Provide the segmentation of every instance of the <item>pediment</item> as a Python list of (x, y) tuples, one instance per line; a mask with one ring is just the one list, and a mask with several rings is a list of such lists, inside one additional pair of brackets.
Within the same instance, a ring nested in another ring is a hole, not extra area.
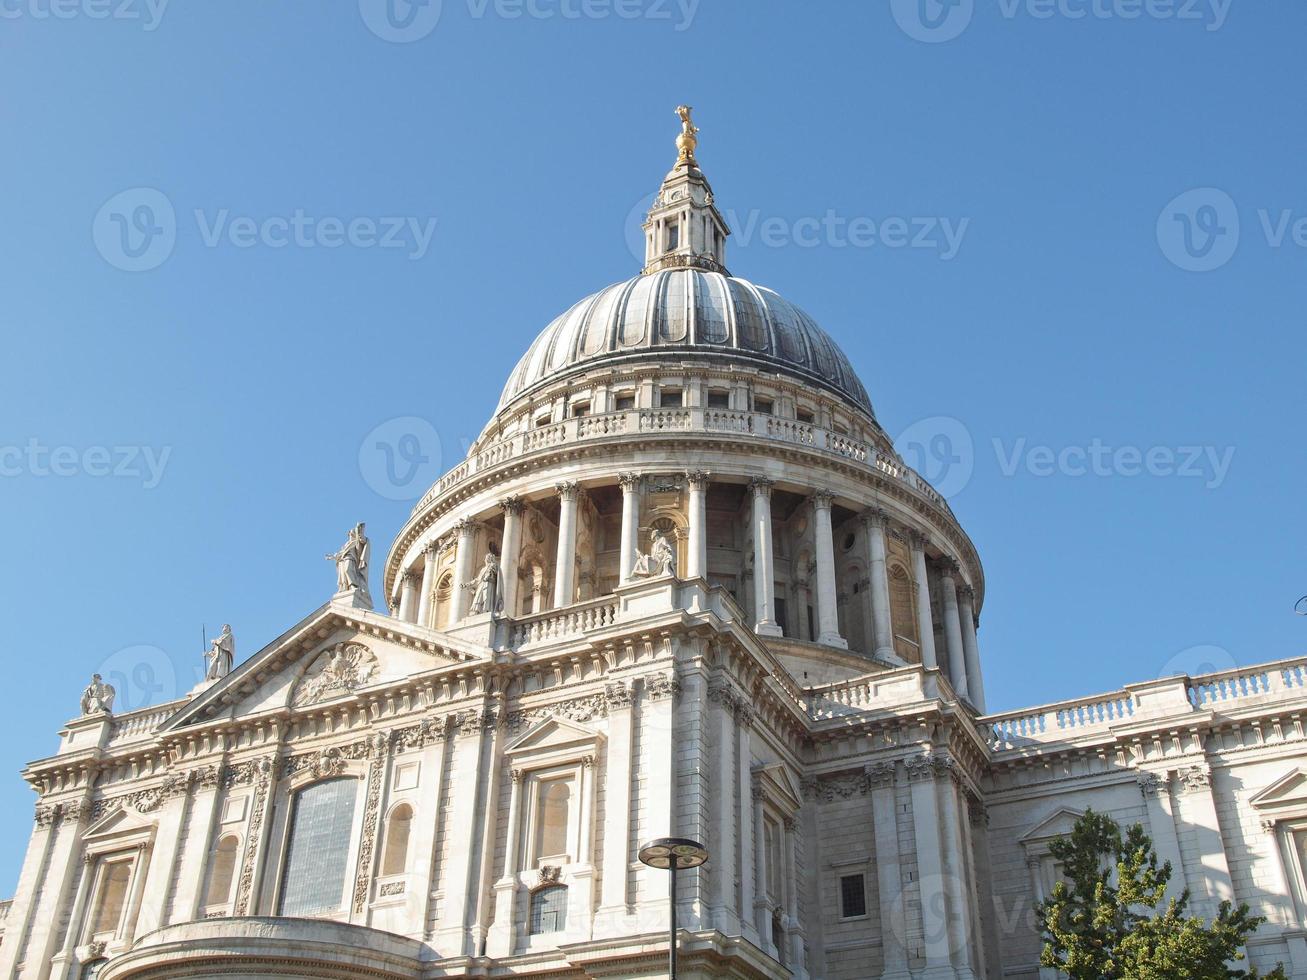
[(1277, 779), (1248, 800), (1254, 808), (1265, 811), (1279, 811), (1292, 808), (1307, 808), (1307, 774), (1300, 769), (1295, 768)]
[(1077, 821), (1083, 816), (1085, 811), (1064, 807), (1054, 811), (1035, 825), (1018, 839), (1024, 845), (1046, 842), (1071, 833)]
[(439, 632), (371, 611), (331, 603), (319, 608), (232, 670), (227, 676), (200, 690), (161, 730), (165, 732), (215, 720), (233, 720), (278, 711), (314, 708), (319, 704), (356, 698), (363, 692), (419, 674), (489, 657), (490, 651)]
[(801, 807), (802, 791), (800, 786), (784, 766), (778, 763), (758, 767), (753, 770), (753, 774), (769, 791), (769, 795), (780, 804), (788, 812), (795, 812)]
[(604, 737), (601, 733), (587, 726), (561, 717), (553, 716), (540, 721), (508, 746), (505, 750), (505, 755), (516, 760), (529, 759), (544, 756), (579, 754), (593, 754)]
[(152, 836), (156, 826), (155, 822), (139, 813), (128, 804), (122, 804), (115, 807), (90, 825), (83, 833), (82, 840), (87, 846), (112, 844), (134, 839)]

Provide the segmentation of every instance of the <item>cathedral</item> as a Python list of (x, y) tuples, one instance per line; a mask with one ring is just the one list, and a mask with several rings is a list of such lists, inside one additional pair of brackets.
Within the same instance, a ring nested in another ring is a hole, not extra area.
[[(691, 111), (682, 106), (676, 157), (644, 221), (645, 263), (638, 275), (585, 297), (548, 324), (509, 373), (498, 406), (464, 459), (428, 490), (376, 562), (363, 523), (335, 551), (335, 595), (241, 661), (229, 628), (212, 645), (205, 679), (182, 700), (115, 714), (112, 686), (93, 677), (53, 751), (21, 773), (36, 795), (34, 823), (13, 901), (0, 905), (0, 980), (207, 978), (667, 978), (669, 930), (675, 916), (680, 977), (749, 980), (1046, 980), (1034, 910), (1061, 875), (1049, 846), (1089, 807), (1144, 826), (1203, 916), (1229, 898), (1268, 918), (1248, 945), (1252, 962), (1307, 976), (1307, 657), (1212, 674), (1141, 680), (1116, 691), (1000, 714), (988, 714), (977, 626), (987, 588), (979, 555), (945, 499), (896, 454), (852, 365), (831, 336), (786, 297), (727, 272), (729, 231), (698, 161)], [(676, 876), (639, 859), (645, 842), (668, 836), (697, 841), (707, 861)]]

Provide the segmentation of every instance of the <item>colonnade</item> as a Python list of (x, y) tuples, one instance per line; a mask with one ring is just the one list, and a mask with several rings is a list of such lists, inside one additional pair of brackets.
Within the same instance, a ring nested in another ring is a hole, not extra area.
[[(985, 709), (977, 639), (973, 589), (962, 579), (958, 563), (948, 555), (937, 559), (944, 650), (937, 653), (926, 535), (914, 529), (906, 529), (915, 583), (916, 628), (923, 667), (945, 668), (956, 692), (983, 713)], [(748, 483), (756, 634), (767, 638), (784, 635), (776, 616), (776, 585), (772, 511), (773, 481), (756, 477)], [(860, 513), (869, 586), (864, 594), (872, 626), (873, 658), (889, 664), (902, 663), (895, 651), (886, 539), (891, 520), (886, 512), (873, 506)], [(849, 642), (840, 634), (832, 519), (833, 493), (818, 488), (809, 497), (813, 526), (817, 643), (846, 650)], [(574, 602), (578, 506), (583, 490), (576, 481), (557, 483), (559, 513), (553, 599), (555, 609)], [(681, 578), (707, 578), (707, 472), (686, 473), (687, 495), (686, 561)], [(424, 548), (421, 574), (408, 569), (401, 578), (398, 615), (403, 620), (429, 626), (436, 582), (438, 544), (433, 540)], [(617, 481), (621, 491), (619, 582), (630, 583), (639, 553), (642, 474), (622, 472)], [(503, 542), (500, 572), (504, 609), (517, 609), (518, 569), (524, 502), (511, 496), (499, 502), (503, 513)], [(473, 552), (477, 522), (467, 517), (454, 525), (455, 549), (451, 623), (466, 618), (477, 564)]]

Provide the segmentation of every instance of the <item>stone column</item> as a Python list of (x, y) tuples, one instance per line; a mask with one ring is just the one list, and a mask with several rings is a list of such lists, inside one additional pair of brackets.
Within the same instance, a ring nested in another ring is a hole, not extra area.
[(957, 563), (947, 557), (941, 561), (941, 586), (943, 598), (944, 621), (950, 680), (955, 691), (960, 697), (969, 699), (969, 693), (955, 580), (957, 573)]
[(471, 590), (474, 580), (475, 557), (473, 551), (478, 523), (470, 519), (463, 519), (454, 526), (457, 534), (456, 545), (452, 623), (457, 623), (467, 616), (471, 598)]
[(909, 980), (908, 954), (905, 944), (907, 934), (900, 859), (894, 783), (895, 779), (895, 763), (885, 762), (866, 767), (866, 773), (872, 799), (874, 843), (883, 958), (882, 980)]
[[(794, 585), (795, 617), (795, 636), (801, 640), (808, 641), (812, 635), (809, 624), (808, 615), (810, 581), (805, 577), (795, 578)], [(800, 570), (799, 575), (805, 575), (807, 570)]]
[(917, 849), (923, 941), (927, 969), (920, 975), (931, 980), (956, 977), (951, 961), (946, 873), (943, 861), (941, 826), (936, 785), (936, 760), (928, 755), (905, 760), (906, 772), (911, 784), (912, 815)]
[(688, 533), (687, 566), (685, 578), (707, 578), (707, 559), (706, 496), (709, 479), (709, 474), (703, 471), (693, 471), (687, 474), (688, 492)]
[[(771, 904), (768, 886), (768, 872), (765, 834), (763, 819), (764, 792), (750, 773), (751, 779), (750, 790), (754, 873), (755, 893), (752, 912), (761, 947), (773, 957), (779, 956), (771, 926)], [(779, 869), (771, 869), (770, 874), (776, 874)]]
[(427, 543), (423, 550), (424, 560), (416, 622), (420, 625), (434, 627), (434, 595), (436, 587), (436, 571), (439, 552), (439, 542), (433, 539)]
[(640, 496), (643, 477), (636, 473), (625, 473), (620, 475), (619, 482), (622, 493), (622, 516), (619, 565), (619, 581), (623, 584), (629, 582), (638, 551), (639, 529)]
[(965, 585), (959, 591), (959, 613), (968, 687), (973, 705), (979, 713), (984, 714), (986, 710), (983, 684), (976, 631), (976, 621), (974, 609), (974, 591), (971, 586)]
[(938, 665), (934, 639), (934, 633), (925, 549), (927, 538), (924, 534), (914, 531), (910, 535), (910, 542), (917, 596), (917, 623), (922, 664), (926, 668), (935, 669)]
[(882, 510), (873, 508), (863, 512), (861, 518), (866, 532), (870, 607), (873, 636), (873, 655), (880, 660), (897, 660), (893, 642), (890, 596), (886, 557), (887, 551), (885, 537), (886, 513)]
[(972, 940), (972, 910), (967, 899), (968, 889), (965, 883), (969, 880), (969, 868), (965, 857), (960, 794), (957, 774), (949, 764), (944, 778), (936, 782), (941, 795), (942, 827), (944, 842), (944, 869), (949, 908), (948, 916), (950, 940), (957, 977), (961, 980), (974, 980)]
[(554, 606), (560, 608), (569, 605), (573, 602), (575, 586), (576, 528), (579, 483), (572, 481), (558, 484), (557, 488), (560, 498), (560, 510), (555, 575)]
[(775, 619), (774, 585), (775, 579), (772, 535), (771, 496), (773, 481), (762, 478), (754, 478), (750, 483), (753, 499), (752, 522), (753, 526), (756, 634), (766, 636), (781, 636), (782, 632)]
[(446, 817), (448, 829), (448, 859), (442, 873), (444, 900), (435, 943), (446, 956), (464, 956), (477, 954), (470, 942), (477, 903), (475, 891), (479, 877), (477, 865), (480, 852), (479, 844), (482, 830), (481, 809), (485, 801), (480, 788), (486, 769), (486, 729), (493, 728), (496, 720), (491, 712), (483, 707), (465, 710), (457, 716), (450, 783), (450, 810)]
[(1231, 878), (1211, 784), (1212, 776), (1209, 766), (1203, 763), (1181, 768), (1178, 774), (1178, 787), (1181, 795), (1182, 823), (1193, 827), (1195, 848), (1199, 855), (1199, 881), (1195, 882), (1196, 911), (1210, 918), (1216, 916), (1221, 900), (1234, 900)]
[(417, 621), (417, 599), (419, 586), (417, 574), (411, 570), (406, 570), (402, 575), (400, 602), (397, 616), (404, 622), (413, 623)]
[(221, 761), (191, 772), (188, 776), (194, 796), (188, 821), (189, 833), (183, 845), (179, 868), (177, 891), (166, 924), (189, 921), (200, 917), (200, 904), (203, 899), (202, 889), (211, 849), (219, 835), (215, 833), (220, 811), (219, 781)]
[(720, 828), (719, 838), (714, 844), (711, 870), (714, 889), (711, 905), (714, 927), (725, 935), (739, 935), (740, 921), (736, 905), (735, 883), (737, 875), (735, 864), (736, 853), (734, 832), (736, 785), (729, 777), (735, 770), (735, 714), (741, 698), (726, 684), (709, 688), (708, 698), (714, 709), (711, 714), (714, 778), (711, 783), (712, 793), (712, 817), (714, 829)]
[(738, 741), (737, 794), (740, 801), (736, 831), (739, 841), (741, 896), (740, 910), (742, 934), (759, 946), (765, 941), (758, 933), (755, 924), (754, 910), (756, 890), (761, 887), (757, 881), (762, 869), (755, 865), (753, 805), (751, 730), (753, 719), (752, 710), (745, 704), (739, 704), (736, 713)]
[(628, 910), (628, 870), (632, 857), (630, 846), (630, 790), (632, 770), (633, 731), (632, 716), (632, 694), (627, 682), (617, 681), (606, 684), (604, 696), (608, 709), (608, 737), (606, 745), (606, 777), (604, 811), (602, 817), (604, 829), (602, 876), (600, 884), (600, 911), (596, 931), (601, 934), (622, 935), (625, 929), (624, 920)]
[(516, 497), (509, 497), (499, 502), (503, 511), (504, 527), (502, 540), (501, 571), (502, 580), (503, 614), (509, 617), (518, 615), (519, 562), (521, 546), (522, 515), (524, 511), (524, 504)]
[(811, 496), (816, 554), (817, 597), (819, 630), (818, 642), (822, 644), (847, 649), (848, 644), (839, 632), (834, 551), (831, 521), (831, 509), (833, 494), (825, 490), (818, 490)]
[(1148, 819), (1147, 823), (1157, 854), (1159, 864), (1167, 861), (1171, 862), (1173, 873), (1166, 889), (1166, 898), (1177, 897), (1187, 888), (1185, 871), (1177, 836), (1173, 805), (1170, 790), (1170, 773), (1142, 770), (1137, 775), (1137, 781), (1146, 804)]

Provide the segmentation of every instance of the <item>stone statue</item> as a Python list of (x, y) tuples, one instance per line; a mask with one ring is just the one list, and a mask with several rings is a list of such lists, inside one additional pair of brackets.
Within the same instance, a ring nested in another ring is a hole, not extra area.
[(364, 532), (365, 524), (359, 523), (350, 531), (346, 542), (338, 552), (325, 556), (336, 563), (337, 575), (337, 593), (357, 592), (368, 595), (368, 565), (370, 550), (370, 543)]
[(472, 615), (487, 613), (499, 613), (502, 609), (503, 601), (499, 561), (495, 554), (487, 552), (483, 566), (472, 584), (473, 596), (469, 611)]
[(116, 693), (114, 687), (102, 681), (101, 675), (97, 673), (92, 676), (91, 682), (85, 689), (81, 698), (80, 706), (83, 715), (89, 715), (99, 713), (112, 713), (112, 706)]
[(650, 550), (648, 554), (638, 552), (632, 573), (633, 577), (652, 577), (664, 575), (676, 575), (676, 555), (674, 546), (664, 532), (656, 528), (651, 531)]
[(691, 120), (692, 107), (685, 105), (678, 105), (675, 110), (682, 122), (682, 130), (675, 141), (678, 149), (678, 162), (694, 163), (694, 152), (697, 146), (697, 137), (698, 129)]
[(210, 649), (205, 653), (206, 672), (204, 680), (216, 680), (226, 676), (231, 670), (234, 663), (234, 638), (229, 624), (224, 624), (220, 636), (211, 641)]

